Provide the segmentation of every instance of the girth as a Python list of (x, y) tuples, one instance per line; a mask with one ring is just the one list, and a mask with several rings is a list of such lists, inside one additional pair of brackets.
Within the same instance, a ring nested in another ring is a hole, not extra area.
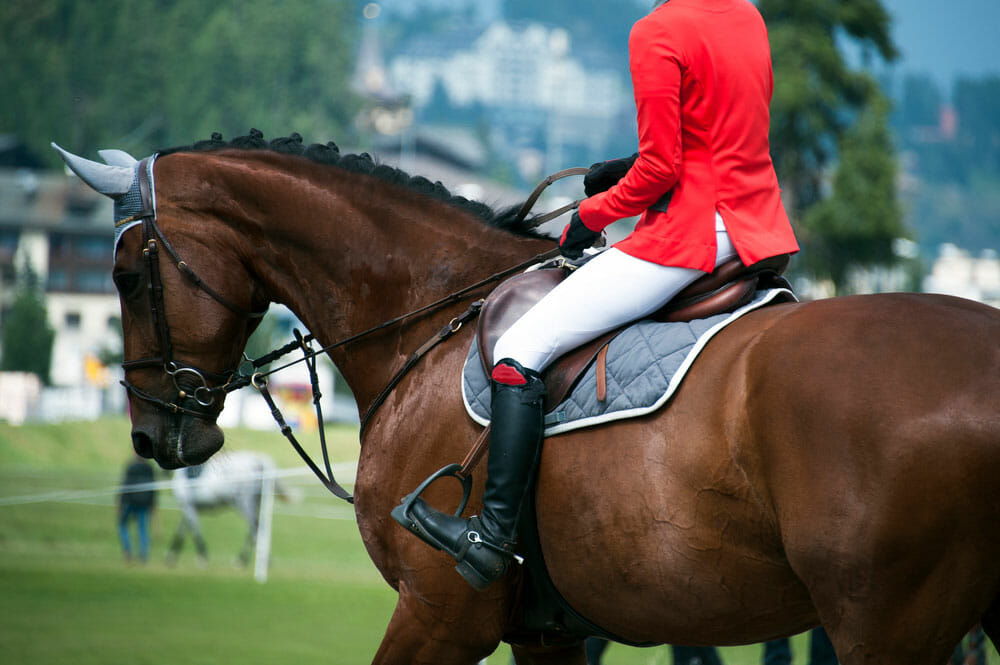
[[(689, 321), (735, 310), (748, 303), (759, 288), (791, 287), (781, 275), (789, 263), (790, 255), (784, 254), (763, 260), (747, 267), (737, 257), (722, 264), (714, 271), (700, 278), (685, 288), (673, 299), (649, 318), (665, 322)], [(494, 363), (493, 349), (500, 336), (537, 302), (571, 273), (560, 263), (517, 275), (505, 281), (487, 297), (478, 320), (477, 345), (485, 371), (488, 376)], [(552, 363), (543, 374), (547, 390), (545, 406), (547, 410), (562, 402), (582, 374), (595, 358), (600, 362), (609, 342), (623, 330), (630, 322), (603, 335), (565, 354)]]

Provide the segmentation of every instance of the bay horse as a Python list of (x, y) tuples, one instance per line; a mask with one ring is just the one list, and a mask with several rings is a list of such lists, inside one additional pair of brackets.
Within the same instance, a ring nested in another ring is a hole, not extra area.
[[(540, 542), (554, 585), (577, 612), (626, 641), (719, 646), (759, 642), (824, 625), (843, 665), (939, 665), (978, 620), (996, 645), (1000, 632), (1000, 311), (975, 302), (944, 296), (899, 293), (767, 306), (744, 316), (712, 338), (667, 407), (649, 415), (549, 437), (544, 445), (535, 495)], [(448, 196), (443, 188), (358, 156), (341, 156), (332, 145), (301, 147), (301, 138), (269, 145), (256, 133), (227, 145), (220, 137), (135, 164), (117, 153), (107, 153), (108, 166), (63, 153), (70, 166), (94, 188), (117, 199), (120, 233), (113, 274), (120, 294), (134, 449), (168, 469), (203, 462), (224, 445), (215, 418), (223, 405), (222, 383), (230, 379), (259, 314), (271, 301), (287, 305), (324, 346), (375, 327), (376, 331), (329, 350), (364, 412), (381, 400), (363, 427), (354, 499), (359, 530), (371, 559), (399, 598), (373, 663), (474, 664), (508, 639), (518, 664), (583, 664), (582, 643), (537, 641), (515, 633), (523, 574), (518, 566), (482, 593), (461, 582), (449, 557), (428, 547), (392, 520), (389, 511), (434, 470), (463, 458), (481, 431), (464, 410), (458, 379), (473, 333), (467, 328), (426, 355), (383, 399), (379, 395), (411, 353), (489, 289), (485, 286), (393, 325), (377, 326), (554, 248), (555, 241), (511, 228), (511, 215)], [(453, 483), (439, 481), (422, 495), (442, 510), (459, 504)], [(140, 189), (156, 203), (128, 219), (126, 206)], [(479, 467), (466, 515), (478, 511), (484, 470)]]

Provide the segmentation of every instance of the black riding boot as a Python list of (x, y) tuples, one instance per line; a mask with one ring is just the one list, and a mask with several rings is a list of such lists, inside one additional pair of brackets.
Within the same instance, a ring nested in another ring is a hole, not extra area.
[(484, 492), (482, 514), (468, 519), (440, 512), (429, 506), (420, 498), (412, 499), (408, 510), (402, 510), (411, 497), (393, 511), (393, 517), (409, 530), (431, 545), (448, 553), (458, 561), (457, 571), (476, 589), (483, 590), (503, 574), (514, 554), (516, 531), (522, 506), (532, 485), (540, 454), (544, 423), (543, 402), (545, 387), (539, 375), (510, 359), (503, 359), (495, 365), (492, 377), (492, 411), (486, 487)]

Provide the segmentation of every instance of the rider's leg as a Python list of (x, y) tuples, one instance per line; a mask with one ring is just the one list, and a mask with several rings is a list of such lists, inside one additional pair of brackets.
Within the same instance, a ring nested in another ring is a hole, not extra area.
[[(705, 274), (701, 271), (657, 264), (633, 257), (613, 248), (593, 258), (559, 284), (511, 326), (495, 344), (493, 359), (513, 358), (525, 367), (541, 372), (554, 360), (568, 351), (626, 323), (642, 318), (658, 310), (693, 281)], [(716, 266), (732, 258), (736, 253), (720, 218), (716, 237), (718, 246)]]
[(538, 374), (519, 365), (516, 361), (505, 359), (497, 363), (492, 374), (492, 417), (496, 425), (491, 429), (486, 483), (481, 514), (467, 519), (440, 512), (428, 506), (420, 497), (413, 501), (410, 511), (404, 516), (394, 511), (393, 516), (409, 529), (429, 543), (447, 552), (458, 561), (457, 571), (475, 588), (484, 589), (504, 573), (513, 555), (518, 521), (537, 466), (543, 430), (543, 414), (544, 384)]
[[(433, 546), (443, 549), (458, 560), (457, 570), (477, 589), (485, 588), (503, 573), (513, 555), (517, 522), (537, 466), (544, 426), (543, 400), (544, 386), (539, 373), (561, 354), (620, 325), (653, 312), (704, 273), (696, 270), (658, 265), (611, 249), (597, 256), (566, 279), (522, 317), (497, 342), (493, 356), (500, 359), (492, 371), (492, 407), (490, 443), (482, 516), (465, 519), (437, 511), (417, 497), (406, 515), (397, 509), (393, 515), (401, 524)], [(736, 254), (720, 220), (718, 264)]]

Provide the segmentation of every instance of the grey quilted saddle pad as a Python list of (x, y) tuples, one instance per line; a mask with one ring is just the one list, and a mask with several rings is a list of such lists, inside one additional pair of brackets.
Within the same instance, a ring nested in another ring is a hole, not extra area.
[[(792, 291), (778, 288), (757, 292), (752, 301), (733, 312), (687, 322), (669, 323), (642, 320), (627, 328), (610, 342), (606, 366), (607, 395), (605, 401), (598, 401), (596, 367), (592, 362), (566, 399), (546, 414), (546, 436), (615, 420), (640, 416), (656, 410), (665, 404), (673, 394), (700, 351), (715, 334), (734, 321), (749, 312), (771, 303), (796, 301)], [(481, 363), (477, 345), (474, 340), (462, 372), (462, 390), (464, 403), (471, 418), (485, 427), (490, 420), (490, 383)]]

